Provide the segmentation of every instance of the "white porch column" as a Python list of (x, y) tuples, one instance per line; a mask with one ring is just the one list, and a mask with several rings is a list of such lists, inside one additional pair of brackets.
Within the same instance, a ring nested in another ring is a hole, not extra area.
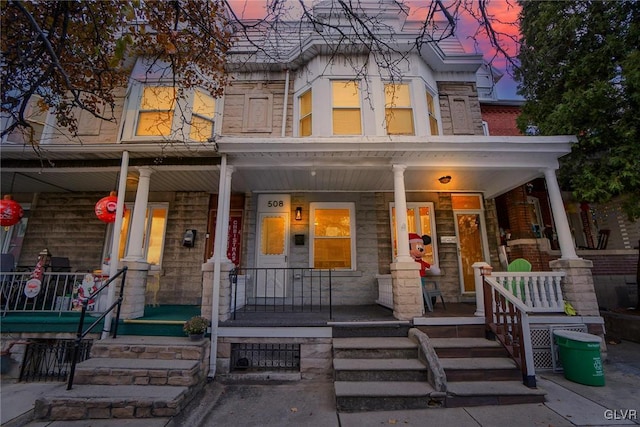
[(127, 253), (124, 259), (127, 261), (146, 261), (143, 252), (143, 247), (144, 229), (146, 213), (147, 208), (150, 183), (150, 177), (153, 171), (150, 167), (139, 167), (139, 179), (136, 194), (133, 216), (131, 223), (131, 228)]
[[(124, 204), (128, 171), (129, 157), (129, 151), (124, 151), (122, 155), (116, 209), (116, 219), (114, 225), (110, 253), (109, 278), (114, 277), (119, 268), (119, 260), (120, 238), (123, 220)], [(105, 316), (103, 329), (101, 339), (108, 338), (111, 328), (111, 324), (114, 312), (112, 311)], [(117, 284), (114, 280), (109, 286), (107, 290), (107, 296), (106, 309), (114, 303)]]
[(397, 255), (396, 262), (414, 262), (410, 254), (407, 219), (407, 209), (404, 178), (404, 172), (406, 169), (406, 165), (397, 165), (393, 165), (394, 181), (394, 197), (395, 205), (396, 227), (397, 249)]
[(568, 221), (555, 171), (554, 169), (546, 168), (544, 172), (549, 198), (554, 219), (561, 253), (561, 259), (579, 259), (576, 253)]
[(225, 175), (225, 185), (223, 202), (225, 203), (222, 209), (218, 208), (218, 217), (225, 226), (222, 229), (222, 239), (221, 243), (225, 247), (221, 255), (221, 262), (232, 262), (228, 257), (227, 251), (229, 234), (229, 231), (230, 209), (231, 187), (231, 177), (234, 171), (234, 167), (227, 164)]
[(474, 272), (474, 280), (476, 296), (476, 311), (473, 316), (481, 317), (485, 317), (484, 302), (484, 295), (483, 278), (482, 273), (485, 269), (491, 272), (492, 268), (488, 263), (484, 262), (477, 262), (472, 265)]

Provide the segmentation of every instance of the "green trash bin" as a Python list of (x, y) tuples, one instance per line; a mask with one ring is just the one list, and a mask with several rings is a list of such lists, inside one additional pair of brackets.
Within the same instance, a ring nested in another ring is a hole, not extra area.
[(565, 378), (571, 381), (582, 384), (593, 386), (605, 386), (603, 366), (600, 353), (600, 348), (601, 338), (595, 335), (575, 331), (559, 330), (555, 330), (554, 333), (555, 340), (558, 346), (560, 358), (564, 371)]

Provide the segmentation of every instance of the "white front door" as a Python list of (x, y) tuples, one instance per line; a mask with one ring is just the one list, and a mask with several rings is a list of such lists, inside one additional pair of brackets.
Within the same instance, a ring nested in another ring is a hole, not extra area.
[(263, 194), (258, 197), (256, 264), (258, 271), (256, 277), (256, 297), (281, 298), (286, 296), (287, 277), (286, 273), (289, 243), (290, 196), (282, 194)]

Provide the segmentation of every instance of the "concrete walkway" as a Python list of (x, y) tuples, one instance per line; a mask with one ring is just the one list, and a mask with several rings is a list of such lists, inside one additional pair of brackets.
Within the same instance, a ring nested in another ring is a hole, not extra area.
[(355, 413), (337, 413), (332, 382), (304, 382), (257, 384), (225, 384), (215, 381), (207, 385), (203, 393), (178, 416), (172, 419), (102, 420), (43, 422), (29, 422), (27, 418), (36, 398), (49, 392), (52, 387), (65, 387), (60, 384), (2, 384), (0, 391), (2, 411), (2, 426), (57, 427), (148, 427), (244, 426), (303, 427), (354, 427), (392, 425), (453, 427), (480, 426), (484, 427), (519, 426), (559, 427), (580, 426), (611, 426), (640, 425), (640, 344), (626, 341), (619, 344), (608, 344), (608, 359), (605, 365), (605, 387), (586, 386), (566, 380), (562, 374), (542, 373), (538, 376), (538, 385), (547, 391), (546, 402), (542, 404), (510, 405), (444, 409), (436, 409)]

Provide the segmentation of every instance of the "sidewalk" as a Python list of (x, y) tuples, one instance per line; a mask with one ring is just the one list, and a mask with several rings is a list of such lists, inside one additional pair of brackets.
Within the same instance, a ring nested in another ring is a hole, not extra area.
[[(148, 427), (215, 426), (219, 425), (249, 427), (253, 426), (294, 427), (354, 427), (392, 425), (454, 427), (497, 427), (517, 425), (547, 427), (640, 425), (640, 344), (624, 341), (620, 344), (608, 344), (608, 359), (605, 365), (605, 387), (586, 386), (566, 380), (562, 374), (539, 373), (538, 385), (548, 392), (545, 404), (515, 405), (357, 413), (337, 413), (332, 382), (309, 382), (254, 384), (222, 384), (216, 381), (207, 385), (203, 394), (178, 416), (172, 419), (98, 420), (46, 422), (10, 423), (7, 427), (25, 425), (32, 427)], [(46, 393), (54, 386), (65, 387), (61, 384), (2, 384), (0, 395), (2, 411), (2, 426), (9, 420), (18, 420), (20, 415), (26, 416), (37, 396)]]

